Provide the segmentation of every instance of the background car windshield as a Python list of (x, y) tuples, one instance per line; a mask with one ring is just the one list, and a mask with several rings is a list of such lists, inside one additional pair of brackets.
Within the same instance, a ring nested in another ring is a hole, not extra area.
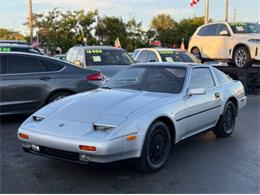
[(254, 23), (229, 23), (233, 32), (236, 33), (246, 34), (247, 33), (260, 33), (260, 24)]
[(197, 61), (190, 56), (185, 52), (179, 51), (169, 51), (165, 50), (167, 51), (159, 51), (161, 57), (163, 62), (186, 62), (197, 63)]
[(104, 50), (98, 49), (96, 50), (86, 50), (86, 61), (87, 65), (129, 65), (133, 63), (133, 61), (131, 57), (124, 51), (120, 50)]
[(155, 92), (168, 93), (172, 93), (176, 94), (181, 92), (183, 85), (185, 77), (186, 69), (182, 67), (160, 67), (142, 66), (137, 67), (132, 67), (122, 72), (111, 80), (106, 87), (113, 88), (119, 88), (137, 90), (141, 90)]

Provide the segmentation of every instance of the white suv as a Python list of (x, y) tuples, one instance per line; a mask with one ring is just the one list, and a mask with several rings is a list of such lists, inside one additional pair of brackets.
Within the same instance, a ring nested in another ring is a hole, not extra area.
[(230, 64), (234, 64), (240, 68), (245, 68), (251, 66), (253, 62), (258, 63), (260, 62), (260, 24), (255, 23), (231, 22), (216, 22), (200, 26), (195, 32), (191, 38), (189, 44), (189, 51), (195, 55), (195, 56), (203, 61), (208, 60), (213, 60), (226, 61)]

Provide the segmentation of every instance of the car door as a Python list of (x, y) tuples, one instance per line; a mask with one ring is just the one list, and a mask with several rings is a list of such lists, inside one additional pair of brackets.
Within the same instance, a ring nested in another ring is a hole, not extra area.
[(202, 56), (203, 58), (212, 59), (216, 58), (216, 55), (214, 55), (218, 52), (214, 50), (218, 49), (216, 47), (216, 31), (218, 24), (212, 24), (205, 26), (201, 32), (200, 33), (200, 34), (203, 38), (201, 42), (201, 50)]
[(189, 88), (188, 90), (195, 89), (205, 89), (205, 94), (190, 95), (189, 92), (185, 99), (184, 103), (185, 107), (185, 116), (178, 120), (183, 120), (185, 127), (185, 131), (183, 132), (181, 137), (185, 138), (191, 135), (204, 130), (214, 125), (217, 121), (220, 113), (221, 101), (220, 93), (216, 85), (210, 69), (206, 67), (194, 67), (191, 71), (190, 77)]
[[(219, 23), (216, 30), (216, 35), (214, 39), (213, 49), (212, 54), (213, 55), (215, 59), (228, 59), (229, 57), (229, 47), (231, 39), (231, 35), (226, 24), (222, 23)], [(223, 34), (225, 32), (228, 34)]]
[(30, 112), (34, 111), (46, 102), (44, 102), (54, 82), (51, 76), (49, 75), (44, 66), (39, 60), (39, 56), (33, 56), (22, 54), (9, 54), (4, 57), (5, 65), (3, 74), (1, 74), (1, 82), (0, 86), (1, 92), (1, 110), (2, 114), (21, 113)]

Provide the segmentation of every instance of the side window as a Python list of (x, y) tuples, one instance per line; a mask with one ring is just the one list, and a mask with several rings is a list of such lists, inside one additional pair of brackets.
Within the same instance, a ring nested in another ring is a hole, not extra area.
[(7, 74), (18, 73), (29, 73), (38, 72), (42, 72), (46, 71), (44, 65), (36, 58), (28, 56), (23, 56), (17, 55), (13, 56), (9, 55), (7, 58), (7, 62), (6, 71)]
[(209, 88), (215, 86), (214, 80), (210, 71), (209, 68), (195, 68), (193, 69), (192, 70), (190, 83), (190, 87), (191, 89), (198, 88)]
[(72, 54), (70, 62), (73, 63), (77, 60), (78, 52), (78, 48), (73, 48)]
[(198, 33), (199, 36), (216, 36), (216, 30), (218, 25), (216, 24), (211, 24), (213, 25), (209, 25), (205, 26), (202, 28), (201, 29)]
[(216, 31), (216, 35), (220, 35), (220, 32), (224, 31), (224, 30), (228, 32), (229, 34), (229, 31), (226, 25), (224, 24), (218, 24)]
[(44, 64), (46, 71), (57, 71), (61, 70), (64, 66), (57, 62), (53, 60), (41, 59), (40, 61)]
[(148, 51), (148, 57), (147, 62), (157, 62), (158, 60), (155, 52), (153, 51)]
[(66, 59), (67, 61), (71, 62), (72, 52), (73, 54), (73, 48), (69, 49)]
[(148, 53), (149, 55), (148, 51), (144, 50), (145, 51), (142, 51), (140, 55), (140, 59), (139, 62), (147, 62), (148, 58)]
[(85, 57), (85, 55), (84, 50), (80, 49), (79, 49), (78, 53), (77, 60), (80, 61), (82, 68), (84, 66), (85, 62), (84, 63)]
[(225, 74), (217, 69), (214, 68), (214, 74), (215, 74), (220, 85), (222, 85), (231, 81), (229, 77)]

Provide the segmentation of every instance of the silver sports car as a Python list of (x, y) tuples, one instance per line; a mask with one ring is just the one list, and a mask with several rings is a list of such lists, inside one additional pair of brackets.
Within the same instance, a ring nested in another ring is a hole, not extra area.
[(102, 88), (71, 96), (52, 103), (42, 108), (27, 119), (18, 130), (18, 136), (25, 151), (38, 155), (82, 163), (95, 162), (103, 163), (133, 158), (139, 169), (146, 172), (153, 172), (158, 170), (166, 163), (173, 145), (186, 138), (198, 133), (211, 129), (218, 137), (226, 137), (231, 135), (234, 129), (236, 117), (240, 109), (246, 105), (247, 100), (242, 83), (233, 79), (213, 67), (205, 65), (181, 63), (153, 63), (133, 65), (119, 73)]

